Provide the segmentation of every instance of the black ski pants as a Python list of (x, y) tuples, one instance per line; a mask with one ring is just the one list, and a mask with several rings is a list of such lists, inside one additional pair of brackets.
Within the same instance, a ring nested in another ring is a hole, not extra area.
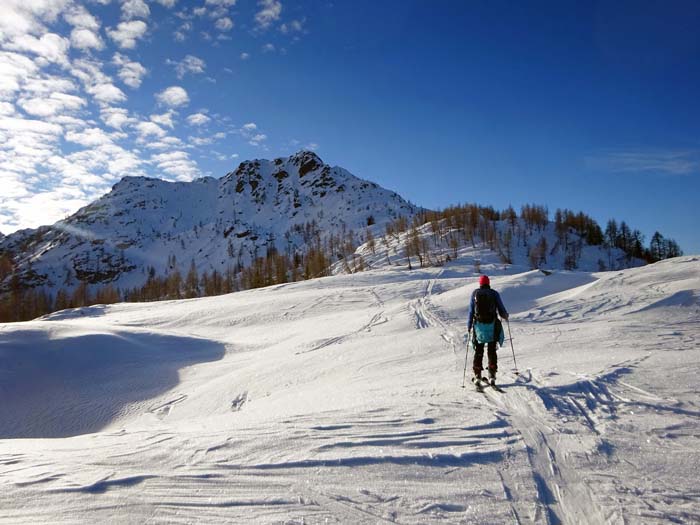
[[(475, 376), (480, 376), (483, 369), (483, 356), (485, 343), (481, 343), (477, 341), (474, 341), (474, 352), (473, 369)], [(487, 351), (488, 355), (488, 367), (490, 376), (495, 377), (497, 370), (497, 354), (496, 350), (497, 346), (497, 341), (487, 342), (488, 347)]]

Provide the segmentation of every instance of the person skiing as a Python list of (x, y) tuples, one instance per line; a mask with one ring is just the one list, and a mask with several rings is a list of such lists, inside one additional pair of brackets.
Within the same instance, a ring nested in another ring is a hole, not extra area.
[(498, 292), (490, 287), (490, 280), (488, 276), (482, 274), (479, 279), (479, 288), (474, 291), (471, 296), (468, 318), (468, 334), (472, 332), (472, 340), (475, 353), (473, 361), (473, 367), (474, 377), (472, 381), (478, 386), (482, 379), (484, 345), (488, 344), (488, 365), (490, 384), (495, 386), (495, 381), (497, 369), (497, 341), (502, 347), (504, 340), (504, 333), (501, 323), (496, 314), (500, 315), (502, 319), (508, 320), (508, 313)]

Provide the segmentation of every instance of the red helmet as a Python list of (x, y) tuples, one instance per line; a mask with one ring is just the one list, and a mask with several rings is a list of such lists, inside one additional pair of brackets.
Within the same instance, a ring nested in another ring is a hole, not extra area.
[(479, 279), (479, 285), (481, 286), (486, 285), (490, 285), (490, 280), (488, 276), (486, 275), (481, 275)]

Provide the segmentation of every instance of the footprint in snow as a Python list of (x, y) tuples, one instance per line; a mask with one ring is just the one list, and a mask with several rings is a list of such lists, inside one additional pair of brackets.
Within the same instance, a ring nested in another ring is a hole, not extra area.
[(248, 400), (248, 396), (247, 392), (243, 392), (236, 397), (231, 403), (231, 411), (236, 412), (241, 410)]

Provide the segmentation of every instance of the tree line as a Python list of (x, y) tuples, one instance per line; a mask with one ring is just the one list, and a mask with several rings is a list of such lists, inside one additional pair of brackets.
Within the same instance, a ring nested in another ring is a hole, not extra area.
[[(550, 213), (546, 205), (528, 204), (521, 207), (520, 214), (511, 206), (503, 210), (497, 210), (490, 206), (482, 206), (475, 204), (463, 204), (449, 207), (439, 211), (425, 211), (414, 216), (412, 220), (401, 217), (387, 224), (384, 237), (385, 243), (392, 238), (398, 241), (401, 235), (405, 236), (403, 256), (407, 259), (409, 269), (413, 267), (412, 258), (421, 267), (426, 265), (441, 264), (452, 257), (456, 257), (459, 247), (482, 243), (499, 254), (503, 263), (509, 264), (513, 262), (513, 250), (519, 246), (526, 250), (531, 268), (538, 268), (547, 262), (547, 257), (559, 252), (563, 255), (564, 269), (575, 270), (578, 266), (584, 245), (601, 246), (607, 254), (607, 260), (598, 260), (599, 271), (613, 270), (622, 263), (615, 259), (614, 250), (619, 248), (628, 264), (635, 258), (651, 263), (667, 258), (680, 256), (684, 253), (673, 239), (666, 239), (658, 231), (653, 235), (649, 246), (645, 246), (644, 235), (637, 229), (633, 229), (624, 221), (618, 224), (614, 219), (609, 220), (604, 232), (596, 221), (587, 214), (566, 209), (556, 209), (553, 219), (554, 241), (551, 246), (544, 231), (550, 223)], [(418, 233), (429, 223), (431, 235), (427, 236)]]
[[(68, 290), (61, 288), (52, 294), (42, 289), (28, 287), (22, 280), (11, 254), (0, 254), (0, 283), (6, 283), (0, 302), (0, 322), (29, 320), (58, 310), (125, 301), (135, 302), (184, 299), (217, 295), (330, 275), (332, 266), (339, 263), (347, 273), (362, 271), (368, 267), (362, 257), (354, 252), (364, 241), (374, 254), (380, 241), (386, 245), (389, 258), (389, 245), (401, 246), (409, 269), (443, 264), (456, 257), (459, 247), (483, 245), (499, 254), (503, 263), (512, 263), (514, 247), (526, 248), (531, 267), (536, 268), (547, 263), (547, 257), (559, 250), (564, 254), (565, 269), (576, 269), (584, 244), (607, 248), (609, 261), (599, 261), (599, 270), (616, 269), (612, 249), (620, 249), (629, 260), (636, 258), (651, 262), (682, 255), (682, 251), (675, 241), (655, 232), (648, 246), (644, 245), (644, 236), (626, 223), (609, 220), (604, 231), (590, 216), (582, 212), (557, 209), (554, 214), (555, 243), (550, 247), (544, 232), (550, 223), (548, 207), (531, 203), (523, 206), (518, 214), (511, 205), (503, 210), (475, 204), (460, 204), (436, 211), (425, 210), (411, 217), (400, 216), (386, 224), (383, 236), (376, 238), (372, 228), (374, 217), (368, 217), (366, 230), (360, 234), (348, 229), (324, 236), (315, 221), (296, 226), (286, 235), (287, 249), (280, 252), (271, 241), (262, 257), (255, 255), (249, 265), (243, 267), (240, 250), (237, 256), (229, 240), (229, 263), (224, 270), (210, 269), (200, 273), (193, 259), (186, 273), (182, 275), (173, 255), (168, 261), (166, 273), (160, 275), (153, 266), (147, 268), (145, 284), (131, 289), (120, 289), (109, 283), (98, 286), (79, 279), (77, 285)], [(303, 238), (305, 249), (291, 250), (291, 234)]]
[(123, 301), (134, 302), (185, 299), (218, 295), (330, 275), (332, 262), (341, 260), (345, 271), (362, 271), (365, 267), (354, 253), (355, 248), (363, 241), (353, 231), (342, 228), (339, 233), (324, 237), (317, 224), (313, 221), (303, 225), (295, 226), (291, 233), (301, 235), (305, 243), (304, 249), (280, 252), (272, 243), (268, 245), (264, 256), (255, 256), (248, 266), (242, 266), (240, 255), (236, 255), (233, 250), (228, 250), (229, 262), (223, 272), (213, 268), (199, 272), (195, 260), (191, 260), (187, 273), (182, 274), (173, 255), (168, 257), (165, 273), (159, 274), (153, 266), (146, 268), (146, 279), (143, 285), (128, 289), (120, 289), (111, 284), (90, 284), (88, 280), (77, 278), (77, 285), (69, 289), (59, 288), (54, 295), (41, 288), (33, 288), (25, 285), (12, 257), (8, 254), (0, 255), (0, 283), (7, 281), (6, 291), (0, 298), (0, 322), (10, 322), (30, 320), (52, 312), (68, 308), (76, 308), (98, 304), (111, 304)]

